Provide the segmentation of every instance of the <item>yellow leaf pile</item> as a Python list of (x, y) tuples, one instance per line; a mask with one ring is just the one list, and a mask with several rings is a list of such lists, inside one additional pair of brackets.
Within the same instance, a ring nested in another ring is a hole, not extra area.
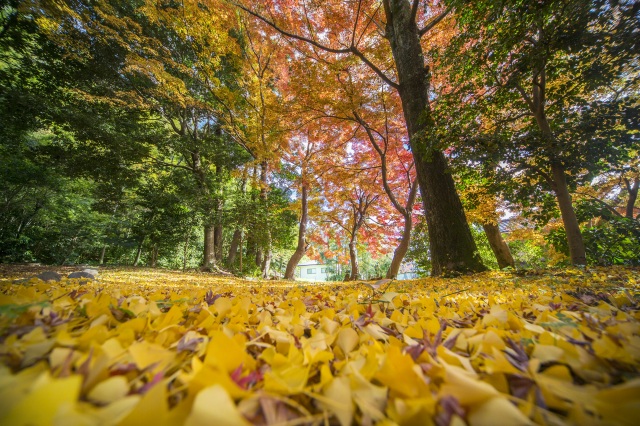
[(425, 425), (634, 424), (640, 414), (640, 271), (622, 268), (558, 270), (529, 275), (493, 272), (469, 277), (390, 282), (382, 288), (358, 283), (304, 285), (292, 282), (255, 282), (193, 274), (141, 270), (105, 269), (98, 281), (83, 284), (75, 279), (48, 284), (35, 279), (15, 284), (9, 276), (0, 283), (0, 424), (5, 425), (270, 425), (333, 424)]

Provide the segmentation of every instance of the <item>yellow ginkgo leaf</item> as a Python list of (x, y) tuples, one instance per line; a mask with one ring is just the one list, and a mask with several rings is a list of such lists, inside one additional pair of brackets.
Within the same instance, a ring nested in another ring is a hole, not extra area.
[(236, 406), (222, 386), (218, 385), (214, 385), (199, 392), (196, 397), (191, 411), (185, 423), (185, 426), (209, 426), (213, 425), (222, 426), (249, 426), (250, 424), (239, 412)]
[(40, 386), (33, 390), (24, 398), (16, 404), (6, 413), (0, 417), (0, 424), (7, 425), (50, 425), (58, 412), (63, 406), (76, 404), (80, 393), (80, 389), (82, 382), (82, 376), (72, 376), (61, 379), (53, 379), (46, 375), (44, 382)]
[(106, 404), (114, 402), (126, 396), (129, 391), (129, 384), (126, 378), (122, 376), (114, 376), (97, 384), (89, 393), (87, 396), (90, 400), (102, 404)]
[(493, 397), (479, 405), (472, 408), (468, 415), (468, 421), (470, 426), (482, 426), (486, 425), (507, 426), (524, 426), (533, 424), (513, 403), (502, 397)]
[(359, 341), (359, 337), (357, 333), (352, 327), (341, 329), (336, 340), (337, 345), (343, 352), (346, 355), (353, 351), (357, 345)]
[(388, 350), (385, 362), (375, 376), (377, 380), (402, 396), (412, 398), (429, 393), (428, 387), (423, 377), (419, 376), (414, 369), (415, 364), (410, 356), (402, 353), (400, 349), (395, 346), (390, 346)]

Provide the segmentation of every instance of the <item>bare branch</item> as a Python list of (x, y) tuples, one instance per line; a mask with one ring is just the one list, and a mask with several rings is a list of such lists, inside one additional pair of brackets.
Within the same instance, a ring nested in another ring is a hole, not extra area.
[(450, 7), (432, 19), (426, 26), (419, 30), (419, 36), (421, 37), (432, 29), (440, 22), (453, 10), (453, 6), (450, 6)]

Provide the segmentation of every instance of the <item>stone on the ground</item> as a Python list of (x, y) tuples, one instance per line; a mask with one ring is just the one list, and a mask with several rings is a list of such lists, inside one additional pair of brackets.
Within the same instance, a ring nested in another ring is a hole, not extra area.
[(95, 278), (96, 277), (92, 274), (84, 271), (77, 271), (79, 272), (74, 272), (69, 274), (67, 278), (71, 279), (76, 278), (76, 279), (80, 278), (84, 278), (94, 280)]
[(41, 280), (46, 281), (60, 281), (62, 277), (59, 273), (52, 271), (45, 271), (35, 276)]
[(85, 272), (90, 274), (94, 276), (94, 278), (98, 276), (99, 275), (99, 271), (97, 269), (85, 268), (87, 269), (83, 269), (82, 272)]

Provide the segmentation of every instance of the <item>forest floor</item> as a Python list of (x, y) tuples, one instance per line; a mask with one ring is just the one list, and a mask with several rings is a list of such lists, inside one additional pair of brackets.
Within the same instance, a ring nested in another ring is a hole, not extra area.
[(416, 424), (458, 425), (591, 424), (634, 424), (640, 414), (640, 270), (627, 268), (563, 269), (522, 273), (494, 272), (456, 278), (394, 281), (376, 288), (369, 283), (315, 283), (243, 280), (202, 273), (187, 273), (141, 268), (101, 268), (97, 281), (63, 280), (46, 283), (31, 277), (47, 269), (66, 274), (83, 268), (58, 268), (22, 265), (0, 265), (0, 424), (193, 425)]

